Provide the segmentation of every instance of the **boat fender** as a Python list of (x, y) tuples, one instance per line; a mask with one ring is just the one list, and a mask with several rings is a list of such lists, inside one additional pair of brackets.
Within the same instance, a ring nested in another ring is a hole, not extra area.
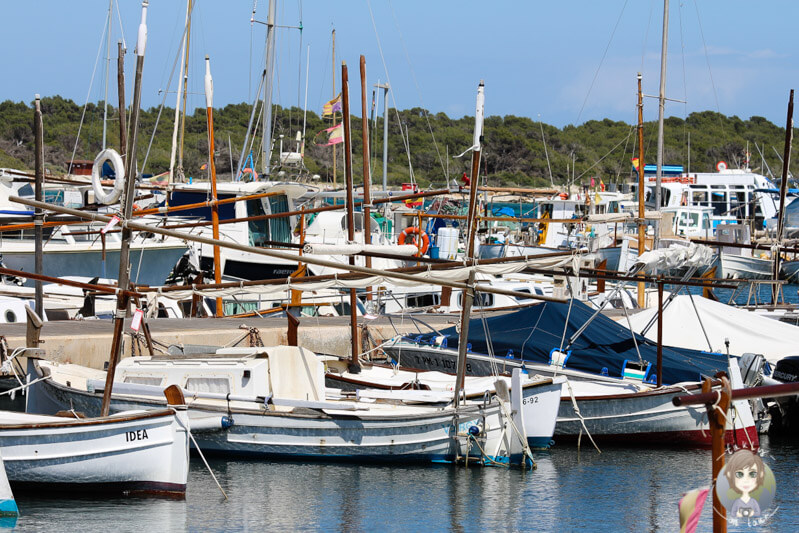
[(466, 348), (467, 353), (470, 353), (472, 350), (472, 345), (471, 343), (467, 343), (467, 350)]
[[(125, 171), (123, 162), (121, 156), (114, 150), (109, 148), (100, 152), (95, 159), (92, 170), (92, 186), (94, 193), (96, 202), (108, 205), (116, 203), (119, 199), (123, 191), (125, 180)], [(108, 160), (113, 166), (115, 174), (114, 187), (110, 192), (106, 192), (101, 183), (101, 176), (103, 165)]]
[(514, 354), (512, 349), (508, 350), (508, 351), (506, 355), (506, 358), (512, 359), (514, 358)]
[(223, 416), (221, 419), (221, 429), (225, 430), (228, 429), (234, 425), (234, 421), (232, 417), (233, 416)]
[(550, 352), (549, 364), (553, 366), (564, 368), (572, 352), (570, 350), (564, 353), (555, 348), (553, 348)]
[(476, 437), (480, 435), (481, 431), (479, 427), (475, 425), (469, 426), (468, 433), (473, 436)]

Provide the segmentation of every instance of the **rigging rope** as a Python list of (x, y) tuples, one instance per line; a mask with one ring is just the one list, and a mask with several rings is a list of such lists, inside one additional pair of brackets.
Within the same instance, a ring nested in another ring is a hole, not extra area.
[(614, 28), (603, 53), (599, 66), (597, 68), (589, 88), (579, 112), (575, 124), (579, 124), (581, 116), (583, 112), (597, 78), (601, 69), (614, 36), (621, 21), (622, 16), (629, 0), (625, 0), (616, 22)]
[[(100, 43), (90, 81), (89, 88), (87, 92), (86, 101), (83, 107), (77, 135), (75, 141), (75, 143), (70, 161), (70, 171), (72, 171), (72, 161), (74, 161), (86, 112), (99, 60), (102, 52), (106, 34), (107, 26), (104, 21), (103, 31), (101, 35)], [(124, 150), (123, 146), (122, 150)]]

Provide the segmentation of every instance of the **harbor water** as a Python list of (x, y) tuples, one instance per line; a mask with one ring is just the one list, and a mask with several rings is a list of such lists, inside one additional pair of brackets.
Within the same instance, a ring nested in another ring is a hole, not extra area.
[[(211, 466), (230, 499), (226, 502), (198, 457), (193, 457), (185, 501), (150, 499), (82, 499), (20, 495), (16, 499), (22, 513), (16, 524), (20, 531), (312, 531), (655, 531), (674, 532), (679, 530), (677, 504), (683, 492), (710, 484), (710, 450), (603, 448), (600, 455), (584, 440), (581, 448), (556, 446), (549, 452), (536, 454), (538, 470), (525, 472), (496, 468), (438, 466), (434, 467), (271, 462), (247, 460), (210, 460)], [(774, 472), (777, 484), (774, 513), (765, 525), (730, 527), (730, 531), (796, 532), (799, 526), (799, 445), (763, 439), (764, 460)], [(708, 499), (697, 531), (711, 531), (710, 503)]]

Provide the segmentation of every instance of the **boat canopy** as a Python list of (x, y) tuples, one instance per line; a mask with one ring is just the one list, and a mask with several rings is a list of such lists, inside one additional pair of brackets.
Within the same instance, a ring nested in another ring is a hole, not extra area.
[[(546, 364), (550, 363), (551, 353), (565, 348), (571, 336), (594, 314), (594, 310), (577, 300), (572, 300), (571, 306), (567, 303), (545, 302), (511, 313), (484, 319), (478, 318), (470, 320), (468, 340), (471, 353), (493, 354), (499, 357), (512, 357)], [(565, 368), (621, 378), (627, 362), (639, 363), (636, 342), (644, 365), (651, 364), (643, 378), (650, 382), (656, 374), (657, 345), (644, 337), (633, 333), (627, 328), (600, 314), (589, 325), (573, 344), (565, 362)], [(703, 375), (711, 377), (727, 368), (727, 357), (721, 354), (663, 346), (663, 384), (700, 380)], [(445, 336), (448, 348), (457, 348), (459, 336), (454, 326), (436, 333), (426, 334), (410, 339), (420, 343), (432, 344), (441, 343), (440, 336)], [(568, 321), (563, 341), (564, 325)]]

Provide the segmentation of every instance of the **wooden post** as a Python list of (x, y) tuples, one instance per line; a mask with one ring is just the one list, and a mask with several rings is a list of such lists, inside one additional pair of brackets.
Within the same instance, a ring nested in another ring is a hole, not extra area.
[[(210, 69), (210, 61), (209, 56), (205, 55), (205, 62), (206, 69), (204, 82), (205, 88), (207, 119), (209, 150), (209, 166), (212, 200), (212, 233), (215, 240), (219, 240), (219, 210), (217, 202), (217, 185), (215, 163), (215, 150), (214, 135), (213, 112), (213, 81)], [(221, 276), (222, 272), (220, 246), (213, 246), (214, 264), (214, 277), (216, 283), (221, 283)], [(220, 317), (224, 315), (222, 298), (217, 296), (215, 316)]]
[[(127, 222), (131, 218), (136, 176), (136, 149), (139, 115), (141, 99), (141, 83), (147, 31), (146, 20), (148, 0), (143, 0), (142, 5), (142, 17), (139, 29), (136, 51), (137, 59), (134, 86), (134, 96), (131, 114), (131, 133), (128, 146), (125, 177), (126, 181), (124, 194), (122, 201), (123, 221)], [(101, 416), (107, 416), (109, 412), (112, 389), (116, 366), (120, 357), (125, 316), (128, 308), (129, 296), (125, 291), (117, 297), (117, 307), (114, 320), (114, 328), (111, 351), (103, 396), (101, 411)], [(129, 252), (131, 231), (127, 225), (123, 222), (118, 285), (120, 289), (127, 291), (129, 283)]]
[(125, 88), (124, 57), (126, 50), (123, 46), (121, 41), (118, 41), (118, 76), (118, 94), (119, 116), (120, 144), (120, 151), (124, 162), (126, 160), (127, 138), (127, 126), (126, 122), (127, 116), (126, 111)]
[(657, 325), (658, 329), (657, 338), (657, 381), (656, 386), (661, 387), (662, 383), (663, 337), (663, 280), (657, 280), (658, 306)]
[[(718, 390), (717, 402), (709, 403), (706, 406), (712, 440), (712, 487), (715, 487), (716, 480), (725, 463), (725, 433), (726, 417), (731, 400), (731, 389), (729, 381), (726, 377), (721, 377), (722, 385), (720, 392)], [(714, 489), (712, 491), (713, 533), (727, 533), (726, 510), (722, 505)], [(711, 392), (712, 387), (710, 378), (705, 378), (702, 385), (702, 392), (707, 393)]]
[[(347, 203), (347, 218), (348, 238), (350, 242), (354, 241), (354, 199), (352, 169), (351, 138), (351, 127), (350, 120), (348, 74), (346, 62), (342, 62), (342, 109), (344, 136), (346, 193)], [(356, 289), (352, 288), (350, 292), (350, 315), (351, 337), (351, 358), (348, 367), (349, 372), (356, 374), (360, 372), (359, 357), (360, 353), (359, 333), (357, 323), (357, 298)], [(349, 256), (349, 263), (352, 267), (355, 263), (354, 256)]]
[[(638, 143), (639, 147), (638, 152), (638, 256), (640, 257), (645, 251), (646, 226), (645, 225), (645, 202), (644, 161), (643, 130), (643, 110), (642, 77), (639, 72), (637, 79), (638, 81)], [(637, 297), (639, 308), (645, 308), (645, 282), (638, 282), (638, 292)]]
[(468, 338), (470, 314), (474, 296), (474, 289), (475, 271), (471, 269), (467, 282), (468, 288), (462, 290), (462, 302), (461, 325), (458, 346), (458, 362), (455, 389), (455, 406), (457, 407), (460, 402), (460, 393), (464, 386), (467, 357)]
[[(35, 94), (34, 124), (35, 144), (35, 200), (43, 201), (44, 167), (43, 140), (43, 124), (40, 99), (39, 94)], [(39, 275), (43, 275), (43, 231), (44, 213), (41, 208), (36, 208), (34, 217), (35, 233), (35, 261), (34, 272)], [(35, 311), (43, 320), (45, 316), (43, 301), (43, 288), (42, 281), (35, 280)]]
[(298, 327), (300, 322), (298, 318), (292, 314), (291, 307), (286, 306), (285, 309), (286, 314), (288, 323), (287, 336), (287, 346), (298, 346)]
[[(362, 203), (364, 244), (371, 245), (371, 196), (370, 189), (371, 185), (370, 164), (369, 125), (367, 114), (367, 98), (366, 75), (365, 58), (362, 54), (360, 57), (360, 67), (362, 115), (362, 144), (363, 172), (363, 205)], [(372, 287), (366, 287), (366, 300), (372, 301)], [(372, 264), (370, 256), (365, 256), (365, 266), (371, 269)]]
[[(791, 155), (791, 148), (793, 132), (793, 113), (794, 91), (795, 90), (791, 89), (789, 99), (786, 126), (786, 130), (784, 150), (782, 179), (780, 186), (780, 200), (778, 214), (778, 221), (776, 238), (778, 245), (781, 245), (784, 231), (784, 212), (790, 161)], [(777, 250), (773, 259), (773, 278), (775, 282), (779, 279), (780, 267), (780, 252)], [(772, 304), (776, 305), (778, 302), (779, 286), (775, 283), (772, 287)]]

